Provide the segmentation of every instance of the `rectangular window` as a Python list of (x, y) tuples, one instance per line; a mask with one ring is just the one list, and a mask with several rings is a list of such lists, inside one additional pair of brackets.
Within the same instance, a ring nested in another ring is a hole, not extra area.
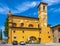
[(24, 33), (24, 30), (21, 32)]
[(16, 39), (15, 35), (14, 38), (15, 39)]
[(39, 25), (38, 23), (38, 27), (39, 29)]
[(60, 40), (59, 38), (59, 42), (60, 44)]
[(21, 37), (24, 38), (24, 36)]
[(60, 31), (60, 26), (58, 29), (59, 33)]
[(17, 31), (14, 30), (13, 32), (15, 33)]
[(41, 38), (37, 38), (39, 39), (39, 44), (41, 42)]
[(50, 36), (47, 37), (50, 38)]
[(41, 32), (42, 31), (38, 32), (41, 33)]

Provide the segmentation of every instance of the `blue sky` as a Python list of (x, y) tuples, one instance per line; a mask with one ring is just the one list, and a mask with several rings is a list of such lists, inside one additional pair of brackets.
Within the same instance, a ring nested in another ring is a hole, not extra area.
[[(0, 0), (0, 27), (4, 32), (4, 23), (7, 17), (7, 14), (9, 10), (13, 13), (11, 14), (20, 15), (26, 16), (33, 17), (37, 18), (38, 16), (38, 11), (37, 6), (38, 6), (40, 2), (44, 2), (48, 3), (48, 24), (51, 24), (52, 26), (56, 24), (60, 24), (60, 0)], [(3, 35), (3, 37), (4, 37), (4, 36)]]

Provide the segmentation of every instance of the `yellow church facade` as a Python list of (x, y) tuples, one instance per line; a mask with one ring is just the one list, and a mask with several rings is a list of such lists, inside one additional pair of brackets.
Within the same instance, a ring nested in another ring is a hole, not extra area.
[(38, 7), (38, 18), (35, 18), (24, 16), (12, 15), (9, 11), (8, 16), (8, 29), (9, 27), (8, 34), (8, 43), (11, 44), (12, 44), (13, 41), (17, 41), (19, 44), (21, 41), (28, 42), (35, 41), (37, 44), (37, 42), (42, 43), (49, 43), (53, 42), (51, 28), (50, 30), (50, 26), (48, 26), (47, 19), (47, 3), (45, 3), (41, 2)]

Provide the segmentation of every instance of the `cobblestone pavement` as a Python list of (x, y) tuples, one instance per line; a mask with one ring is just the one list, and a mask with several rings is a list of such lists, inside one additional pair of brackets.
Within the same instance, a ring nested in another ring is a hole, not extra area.
[(0, 46), (60, 46), (60, 44), (31, 44), (21, 45), (17, 45), (5, 44), (0, 44)]

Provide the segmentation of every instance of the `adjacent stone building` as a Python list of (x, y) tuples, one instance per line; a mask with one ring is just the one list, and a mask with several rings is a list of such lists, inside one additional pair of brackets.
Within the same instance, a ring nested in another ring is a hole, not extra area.
[(53, 43), (60, 43), (60, 24), (58, 24), (56, 25), (52, 27), (51, 26), (53, 37)]

